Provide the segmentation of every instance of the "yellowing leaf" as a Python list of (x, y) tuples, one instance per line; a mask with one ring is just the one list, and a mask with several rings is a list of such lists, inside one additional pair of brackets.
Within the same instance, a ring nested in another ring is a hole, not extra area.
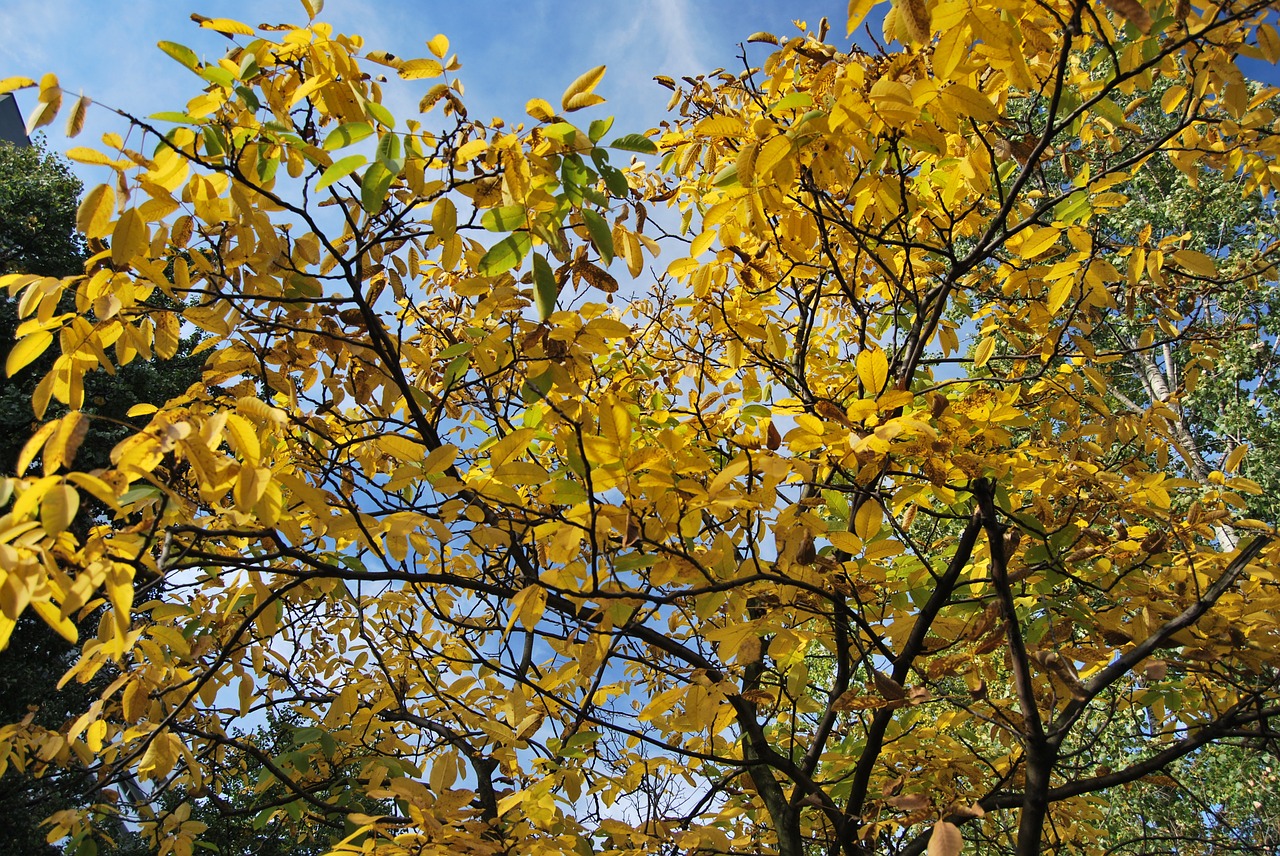
[(444, 59), (449, 49), (449, 40), (444, 34), (438, 34), (426, 43), (429, 50), (436, 58)]
[[(586, 96), (590, 96), (603, 77), (606, 71), (606, 66), (601, 65), (587, 71), (574, 80), (565, 91), (562, 96), (562, 108), (567, 112), (587, 106), (591, 106)], [(604, 99), (600, 99), (596, 103)]]

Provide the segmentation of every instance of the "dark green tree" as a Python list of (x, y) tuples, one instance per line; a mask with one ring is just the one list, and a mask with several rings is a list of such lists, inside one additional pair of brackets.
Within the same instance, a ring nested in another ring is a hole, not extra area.
[[(82, 186), (65, 161), (38, 142), (24, 149), (0, 142), (0, 272), (63, 277), (82, 273), (87, 248), (76, 228), (77, 205)], [(82, 713), (102, 686), (73, 683), (59, 690), (57, 684), (77, 650), (35, 617), (23, 615), (9, 648), (0, 655), (0, 723), (18, 722), (30, 714), (37, 725), (54, 728)], [(100, 373), (87, 383), (85, 411), (90, 426), (77, 458), (87, 470), (108, 465), (111, 448), (130, 431), (128, 412), (135, 404), (167, 401), (200, 379), (200, 359), (189, 357), (190, 342), (180, 356), (162, 366), (142, 359), (117, 368), (115, 375)], [(11, 769), (0, 777), (0, 841), (11, 856), (44, 856), (62, 852), (46, 842), (46, 831), (39, 823), (52, 812), (94, 800), (94, 783), (72, 772), (45, 776), (34, 770), (25, 775)], [(30, 435), (35, 418), (30, 401), (37, 381), (51, 366), (50, 354), (13, 376), (0, 379), (0, 472), (12, 472), (25, 437)], [(0, 365), (10, 348), (18, 322), (16, 301), (0, 291)], [(103, 510), (87, 501), (76, 526), (88, 526)], [(88, 616), (82, 624), (91, 632), (97, 616)], [(120, 845), (130, 837), (122, 829)], [(75, 310), (69, 302), (62, 311)]]

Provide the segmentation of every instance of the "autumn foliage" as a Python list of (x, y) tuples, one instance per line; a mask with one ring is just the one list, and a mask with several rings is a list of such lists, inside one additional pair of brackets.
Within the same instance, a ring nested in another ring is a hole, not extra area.
[[(317, 0), (305, 0), (309, 24), (269, 28), (195, 16), (235, 44), (217, 60), (163, 41), (197, 93), (181, 110), (128, 120), (139, 151), (114, 134), (69, 156), (114, 174), (85, 196), (78, 219), (93, 253), (81, 278), (0, 278), (25, 318), (6, 365), (11, 375), (51, 348), (60, 355), (34, 393), (41, 425), (0, 487), (0, 630), (29, 608), (70, 637), (75, 618), (102, 613), (67, 681), (112, 677), (98, 703), (59, 732), (19, 723), (0, 728), (0, 767), (85, 766), (102, 782), (100, 813), (140, 820), (167, 851), (189, 856), (203, 826), (159, 790), (212, 800), (234, 780), (271, 797), (260, 808), (345, 853), (812, 853), (1101, 852), (1107, 791), (1146, 779), (1215, 742), (1273, 740), (1268, 718), (1280, 712), (1278, 551), (1268, 524), (1247, 518), (1246, 446), (1221, 446), (1180, 407), (1217, 353), (1199, 307), (1227, 288), (1246, 294), (1274, 286), (1276, 247), (1264, 242), (1228, 258), (1123, 216), (1142, 171), (1170, 167), (1192, 183), (1233, 177), (1243, 198), (1269, 198), (1278, 188), (1276, 92), (1247, 80), (1236, 60), (1280, 57), (1268, 2), (900, 1), (868, 52), (826, 32), (751, 36), (743, 69), (675, 83), (669, 118), (644, 136), (575, 115), (598, 104), (603, 67), (583, 74), (556, 103), (534, 97), (519, 124), (470, 119), (447, 38), (431, 38), (424, 58), (394, 58), (316, 20)], [(145, 406), (106, 470), (76, 470), (86, 373), (173, 354), (188, 333), (200, 334), (204, 381), (153, 412)], [(246, 738), (270, 714), (301, 722), (292, 751), (268, 754)], [(379, 75), (421, 94), (420, 116), (392, 116)], [(32, 124), (54, 122), (62, 89), (46, 75)], [(66, 813), (51, 832), (87, 842), (92, 812)], [(854, 0), (847, 33), (885, 10)], [(84, 496), (109, 510), (77, 526)], [(375, 817), (352, 807), (377, 802), (395, 810)], [(87, 101), (65, 110), (78, 133)]]

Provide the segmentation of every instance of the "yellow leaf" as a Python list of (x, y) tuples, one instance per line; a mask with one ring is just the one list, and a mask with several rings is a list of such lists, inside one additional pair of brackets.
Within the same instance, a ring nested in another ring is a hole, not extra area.
[(37, 330), (24, 337), (10, 350), (6, 360), (6, 374), (11, 377), (42, 354), (53, 340), (52, 334), (46, 330)]
[(1229, 474), (1237, 471), (1249, 448), (1247, 444), (1240, 444), (1235, 447), (1227, 456), (1222, 465), (1222, 471)]
[(58, 428), (59, 422), (55, 420), (43, 425), (25, 442), (21, 450), (16, 463), (14, 473), (19, 476), (23, 475), (43, 446)]
[(445, 444), (431, 451), (423, 462), (423, 473), (428, 474), (434, 474), (443, 472), (451, 466), (458, 452), (457, 446)]
[(431, 59), (414, 59), (403, 62), (397, 70), (400, 77), (407, 80), (429, 79), (441, 76), (444, 69), (438, 61)]
[(995, 345), (995, 341), (994, 337), (987, 337), (982, 340), (976, 348), (973, 357), (973, 369), (981, 369), (988, 361), (994, 351)]
[[(580, 96), (590, 95), (606, 73), (606, 66), (600, 65), (582, 74), (572, 82), (562, 95), (562, 108), (567, 112), (585, 106), (591, 106), (582, 102)], [(581, 106), (570, 106), (572, 102)]]
[(1212, 257), (1196, 251), (1183, 249), (1176, 251), (1172, 254), (1172, 260), (1189, 272), (1197, 276), (1212, 278), (1217, 275), (1216, 263)]
[(464, 144), (457, 149), (454, 155), (454, 163), (460, 166), (464, 165), (488, 149), (488, 141), (481, 139), (474, 139)]
[(61, 105), (61, 89), (56, 76), (51, 73), (46, 73), (40, 81), (40, 89), (36, 108), (29, 117), (26, 128), (28, 135), (38, 128), (47, 126), (53, 122)]
[(229, 35), (253, 36), (255, 34), (253, 29), (242, 23), (228, 18), (206, 18), (200, 21), (201, 27)]
[(428, 48), (433, 55), (440, 59), (444, 59), (449, 49), (449, 41), (447, 37), (442, 34), (438, 34), (426, 43)]
[(176, 313), (170, 312), (162, 312), (154, 316), (155, 331), (154, 336), (154, 346), (156, 355), (163, 359), (169, 359), (176, 355), (180, 342), (180, 325)]
[(103, 184), (95, 187), (85, 196), (79, 206), (77, 214), (77, 228), (89, 238), (101, 238), (109, 234), (115, 207), (115, 191), (108, 185)]
[(77, 410), (69, 413), (55, 423), (59, 427), (44, 449), (43, 464), (45, 475), (50, 475), (64, 467), (68, 468), (74, 460), (75, 456), (87, 433), (88, 421), (82, 412)]
[(1044, 252), (1056, 244), (1061, 233), (1061, 229), (1054, 227), (1032, 229), (1025, 233), (1021, 242), (1016, 246), (1016, 251), (1023, 259), (1032, 259)]
[(937, 78), (945, 80), (951, 76), (960, 63), (969, 53), (969, 30), (967, 26), (957, 26), (944, 30), (939, 39), (932, 56), (932, 65), (934, 73)]
[(968, 86), (954, 82), (942, 92), (943, 101), (952, 109), (961, 114), (970, 117), (979, 121), (990, 122), (996, 121), (999, 117), (995, 107), (987, 96)]
[(1051, 283), (1047, 299), (1047, 306), (1050, 313), (1055, 313), (1064, 306), (1073, 293), (1075, 283), (1072, 277), (1066, 276)]
[(46, 600), (33, 600), (29, 606), (53, 629), (69, 642), (74, 643), (78, 641), (78, 633), (74, 623), (60, 614), (59, 608), (51, 602)]
[(256, 466), (261, 457), (261, 448), (256, 428), (245, 418), (237, 414), (232, 413), (227, 415), (226, 429), (235, 449), (246, 463)]
[(716, 116), (699, 121), (693, 128), (691, 133), (695, 136), (718, 137), (735, 137), (742, 136), (745, 132), (744, 124), (741, 119), (733, 116)]
[(877, 348), (868, 348), (859, 352), (856, 361), (857, 374), (865, 389), (873, 395), (877, 395), (884, 390), (888, 379), (888, 361), (884, 352)]
[(79, 472), (73, 472), (66, 475), (67, 480), (88, 492), (108, 507), (117, 511), (119, 507), (117, 492), (113, 487), (103, 480), (90, 474)]
[(83, 128), (88, 106), (92, 102), (87, 97), (81, 94), (76, 101), (69, 117), (66, 132), (67, 136), (73, 138), (79, 134)]
[[(70, 159), (84, 164), (106, 166), (116, 168), (120, 167), (118, 162), (98, 150), (85, 147), (74, 147), (66, 151), (66, 156)], [(129, 164), (128, 160), (122, 163)]]
[(377, 439), (377, 443), (384, 452), (401, 461), (408, 463), (416, 463), (424, 459), (425, 447), (421, 444), (397, 435), (385, 435)]
[(860, 26), (867, 13), (876, 5), (876, 0), (850, 0), (848, 5), (847, 18), (846, 35), (849, 36)]
[(436, 201), (433, 207), (431, 218), (433, 232), (442, 241), (452, 238), (456, 232), (457, 220), (456, 206), (450, 199), (442, 197)]
[(878, 502), (870, 499), (862, 503), (855, 514), (854, 523), (854, 534), (864, 542), (868, 541), (878, 533), (881, 527), (883, 518), (883, 512)]
[(271, 481), (272, 473), (270, 469), (246, 464), (240, 471), (233, 489), (233, 496), (237, 510), (247, 513), (252, 510), (262, 499)]
[(539, 121), (549, 121), (555, 117), (555, 113), (551, 104), (543, 99), (539, 98), (529, 99), (526, 105), (526, 111), (530, 116)]
[(46, 493), (40, 506), (41, 523), (45, 531), (52, 536), (65, 530), (71, 523), (79, 509), (79, 494), (74, 488), (66, 484), (60, 484), (54, 486)]
[(564, 102), (563, 107), (566, 112), (573, 112), (581, 109), (585, 109), (605, 102), (606, 99), (599, 95), (594, 93), (579, 93), (572, 96)]
[(827, 538), (836, 549), (844, 552), (850, 555), (856, 555), (862, 551), (862, 541), (853, 533), (840, 530), (827, 533)]
[(106, 734), (107, 724), (104, 719), (96, 719), (89, 724), (85, 734), (86, 744), (90, 751), (96, 754), (102, 750)]
[(136, 208), (130, 208), (125, 210), (117, 221), (112, 233), (111, 256), (113, 264), (120, 268), (126, 267), (133, 257), (145, 253), (149, 243), (149, 231), (141, 215)]
[(12, 76), (0, 80), (0, 95), (17, 90), (33, 87), (37, 84), (33, 79), (22, 76)]
[(533, 586), (522, 590), (516, 597), (519, 622), (525, 629), (530, 630), (535, 628), (545, 609), (547, 598), (547, 590), (541, 586)]

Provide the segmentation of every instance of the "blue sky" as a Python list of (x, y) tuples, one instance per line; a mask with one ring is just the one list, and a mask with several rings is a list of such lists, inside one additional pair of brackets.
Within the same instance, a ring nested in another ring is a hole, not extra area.
[[(670, 93), (651, 81), (656, 73), (676, 77), (720, 67), (738, 68), (737, 44), (757, 30), (794, 34), (793, 18), (806, 19), (812, 28), (826, 14), (836, 35), (843, 33), (844, 0), (736, 0), (635, 0), (629, 3), (580, 0), (381, 0), (328, 0), (321, 17), (341, 32), (362, 34), (368, 47), (385, 49), (403, 57), (427, 56), (426, 39), (443, 32), (460, 58), (467, 105), (474, 118), (498, 116), (518, 122), (528, 98), (543, 97), (555, 104), (568, 83), (588, 68), (605, 63), (610, 70), (596, 91), (610, 101), (589, 116), (616, 114), (615, 132), (641, 131), (657, 125)], [(191, 12), (249, 23), (305, 22), (300, 0), (131, 0), (10, 0), (0, 5), (0, 78), (20, 74), (38, 79), (43, 72), (55, 72), (66, 89), (139, 115), (181, 108), (203, 85), (154, 46), (161, 39), (185, 44), (208, 60), (223, 54), (228, 44), (223, 37), (197, 27), (189, 18)], [(124, 131), (122, 123), (92, 108), (84, 135), (72, 142), (65, 139), (62, 120), (43, 130), (54, 150), (95, 143), (104, 130)], [(422, 86), (403, 85), (393, 109), (399, 115), (411, 113)], [(33, 93), (17, 93), (25, 117), (34, 107)]]

